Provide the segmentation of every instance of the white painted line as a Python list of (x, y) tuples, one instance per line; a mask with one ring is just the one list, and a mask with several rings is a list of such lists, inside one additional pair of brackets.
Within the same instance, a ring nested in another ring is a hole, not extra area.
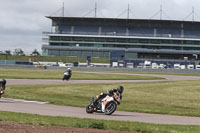
[(2, 97), (0, 100), (3, 101), (13, 102), (17, 102), (30, 103), (44, 104), (46, 104), (47, 102), (34, 101), (30, 101), (21, 99), (17, 99), (7, 98)]

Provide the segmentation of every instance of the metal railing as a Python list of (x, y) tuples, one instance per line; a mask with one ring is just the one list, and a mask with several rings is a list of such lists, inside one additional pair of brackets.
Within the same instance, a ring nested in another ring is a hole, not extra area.
[(107, 36), (128, 36), (143, 37), (150, 37), (165, 38), (189, 38), (196, 39), (200, 39), (200, 36), (196, 35), (173, 35), (173, 33), (170, 37), (168, 34), (155, 34), (157, 35), (151, 34), (137, 34), (139, 33), (135, 34), (137, 33), (133, 34), (135, 33), (130, 34), (124, 33), (114, 33), (114, 31), (112, 35), (109, 31), (109, 33), (103, 33), (87, 32), (73, 32), (75, 33), (69, 32), (43, 32), (42, 34), (46, 35), (51, 34), (62, 34), (77, 35), (92, 35)]

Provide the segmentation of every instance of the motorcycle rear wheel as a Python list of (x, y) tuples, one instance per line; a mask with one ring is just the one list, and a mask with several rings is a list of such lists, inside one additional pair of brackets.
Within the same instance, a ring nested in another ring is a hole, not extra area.
[(105, 115), (110, 115), (115, 112), (116, 108), (117, 108), (117, 104), (115, 102), (111, 102), (107, 104), (105, 108)]

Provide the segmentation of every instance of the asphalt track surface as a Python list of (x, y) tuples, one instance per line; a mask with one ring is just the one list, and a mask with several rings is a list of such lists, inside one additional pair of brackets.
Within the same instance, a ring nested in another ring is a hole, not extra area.
[[(107, 116), (103, 114), (99, 113), (88, 114), (85, 112), (85, 108), (74, 107), (62, 106), (48, 104), (44, 102), (31, 101), (19, 100), (20, 99), (1, 98), (0, 101), (0, 110), (4, 111), (17, 112), (35, 114), (45, 115), (52, 116), (66, 116), (82, 118), (102, 119), (105, 120), (117, 120), (124, 121), (141, 122), (159, 124), (166, 124), (187, 125), (200, 125), (200, 117), (176, 116), (172, 115), (170, 115), (150, 114), (144, 113), (126, 112), (122, 111), (116, 111), (113, 115)], [(168, 81), (189, 80), (200, 80), (200, 77), (190, 76), (181, 76), (163, 75), (131, 74), (125, 74), (128, 75), (139, 75), (144, 76), (161, 77), (166, 79), (160, 80), (77, 80), (63, 81), (59, 80), (27, 79), (7, 79), (7, 85), (28, 85), (33, 84), (31, 85), (40, 84), (67, 84), (88, 83), (107, 83), (128, 82), (147, 82)]]
[[(145, 76), (154, 77), (160, 77), (165, 79), (157, 80), (71, 80), (67, 81), (57, 80), (37, 79), (6, 79), (7, 81), (7, 85), (28, 85), (51, 84), (71, 84), (90, 83), (112, 83), (129, 82), (149, 82), (166, 81), (173, 81), (190, 80), (200, 80), (200, 77), (194, 76), (182, 76), (166, 75), (162, 75), (144, 74), (137, 74), (119, 73), (103, 73), (104, 74), (127, 75)], [(89, 73), (101, 73), (103, 72), (86, 72)]]

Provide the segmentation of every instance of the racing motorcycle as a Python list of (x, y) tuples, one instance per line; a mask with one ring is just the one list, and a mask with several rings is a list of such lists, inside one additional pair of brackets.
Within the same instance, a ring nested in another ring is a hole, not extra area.
[(120, 97), (121, 94), (119, 93), (114, 92), (113, 95), (108, 95), (104, 98), (99, 99), (97, 102), (98, 103), (94, 105), (94, 97), (91, 98), (91, 102), (86, 108), (86, 112), (89, 113), (97, 112), (98, 113), (104, 113), (106, 115), (110, 115), (115, 112), (116, 108), (117, 110), (117, 105), (119, 105), (121, 100)]
[(3, 78), (0, 82), (0, 99), (1, 97), (4, 93), (6, 86), (5, 88), (6, 82), (5, 78), (4, 80)]

